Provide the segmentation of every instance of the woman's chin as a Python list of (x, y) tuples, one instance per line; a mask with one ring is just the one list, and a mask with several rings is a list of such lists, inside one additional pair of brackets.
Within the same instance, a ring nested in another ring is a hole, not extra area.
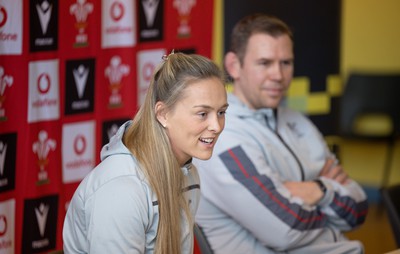
[(205, 154), (200, 154), (193, 156), (194, 158), (202, 160), (207, 160), (211, 158), (212, 154), (213, 153), (203, 153)]

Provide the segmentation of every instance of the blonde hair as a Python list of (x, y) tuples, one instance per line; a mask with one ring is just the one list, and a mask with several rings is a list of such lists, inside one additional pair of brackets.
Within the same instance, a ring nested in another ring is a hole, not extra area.
[(207, 58), (197, 55), (186, 55), (182, 53), (172, 53), (163, 61), (156, 70), (150, 85), (144, 102), (124, 136), (124, 142), (141, 165), (141, 169), (144, 173), (152, 189), (157, 196), (160, 214), (155, 249), (155, 253), (181, 253), (181, 223), (182, 215), (186, 215), (190, 226), (193, 226), (193, 219), (190, 213), (188, 205), (184, 198), (182, 191), (184, 187), (184, 177), (179, 164), (172, 150), (170, 141), (165, 130), (157, 120), (155, 106), (158, 101), (164, 102), (168, 110), (173, 110), (174, 106), (181, 98), (185, 89), (193, 82), (216, 77), (224, 84), (223, 73), (217, 65)]

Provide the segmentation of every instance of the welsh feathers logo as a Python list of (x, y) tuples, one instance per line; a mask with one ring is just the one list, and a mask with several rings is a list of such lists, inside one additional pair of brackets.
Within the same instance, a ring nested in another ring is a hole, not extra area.
[(32, 150), (37, 156), (37, 162), (39, 169), (38, 178), (38, 180), (37, 184), (40, 185), (44, 184), (49, 183), (48, 174), (46, 170), (47, 166), (49, 162), (48, 156), (50, 152), (50, 151), (54, 151), (56, 148), (56, 141), (48, 137), (48, 133), (46, 131), (42, 130), (41, 130), (38, 135), (38, 140), (32, 144)]
[(109, 82), (109, 88), (111, 92), (111, 94), (109, 98), (109, 107), (113, 108), (122, 106), (122, 101), (120, 91), (122, 85), (122, 81), (123, 77), (128, 75), (130, 72), (130, 66), (122, 63), (121, 58), (118, 56), (114, 56), (110, 59), (110, 63), (105, 69), (105, 76), (108, 78)]
[(177, 10), (179, 15), (179, 19), (178, 36), (181, 37), (190, 37), (191, 31), (189, 24), (191, 12), (191, 10), (196, 4), (196, 0), (174, 0), (173, 5)]
[(74, 16), (76, 21), (75, 26), (77, 30), (78, 34), (76, 35), (75, 40), (74, 47), (84, 47), (88, 46), (88, 36), (86, 32), (86, 29), (88, 25), (87, 19), (88, 15), (92, 13), (94, 9), (94, 4), (90, 3), (85, 0), (76, 0), (76, 3), (75, 3), (71, 5), (69, 10), (70, 14)]
[(5, 114), (5, 109), (3, 105), (4, 102), (6, 98), (6, 93), (5, 95), (6, 89), (7, 89), (12, 86), (14, 80), (12, 76), (6, 74), (4, 69), (3, 66), (0, 66), (0, 121), (4, 121), (8, 119), (7, 118)]

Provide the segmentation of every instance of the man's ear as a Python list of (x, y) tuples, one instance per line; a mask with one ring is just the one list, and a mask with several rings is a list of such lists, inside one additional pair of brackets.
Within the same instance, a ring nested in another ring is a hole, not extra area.
[(155, 105), (155, 109), (154, 107), (156, 117), (159, 123), (165, 128), (167, 124), (167, 118), (166, 114), (167, 112), (166, 107), (164, 103), (160, 101), (158, 101)]
[(225, 67), (228, 73), (234, 80), (238, 78), (239, 76), (239, 71), (241, 67), (239, 59), (236, 54), (230, 51), (225, 56), (224, 61)]

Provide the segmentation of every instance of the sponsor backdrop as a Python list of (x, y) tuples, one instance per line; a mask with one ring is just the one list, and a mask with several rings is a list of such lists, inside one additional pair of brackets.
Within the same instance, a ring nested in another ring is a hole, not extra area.
[(154, 68), (161, 60), (162, 55), (168, 54), (171, 50), (196, 53), (211, 57), (213, 1), (184, 0), (0, 0), (0, 254), (25, 253), (52, 253), (62, 249), (62, 224), (69, 201), (79, 182), (99, 161), (99, 151), (121, 123), (132, 118), (143, 99)]

